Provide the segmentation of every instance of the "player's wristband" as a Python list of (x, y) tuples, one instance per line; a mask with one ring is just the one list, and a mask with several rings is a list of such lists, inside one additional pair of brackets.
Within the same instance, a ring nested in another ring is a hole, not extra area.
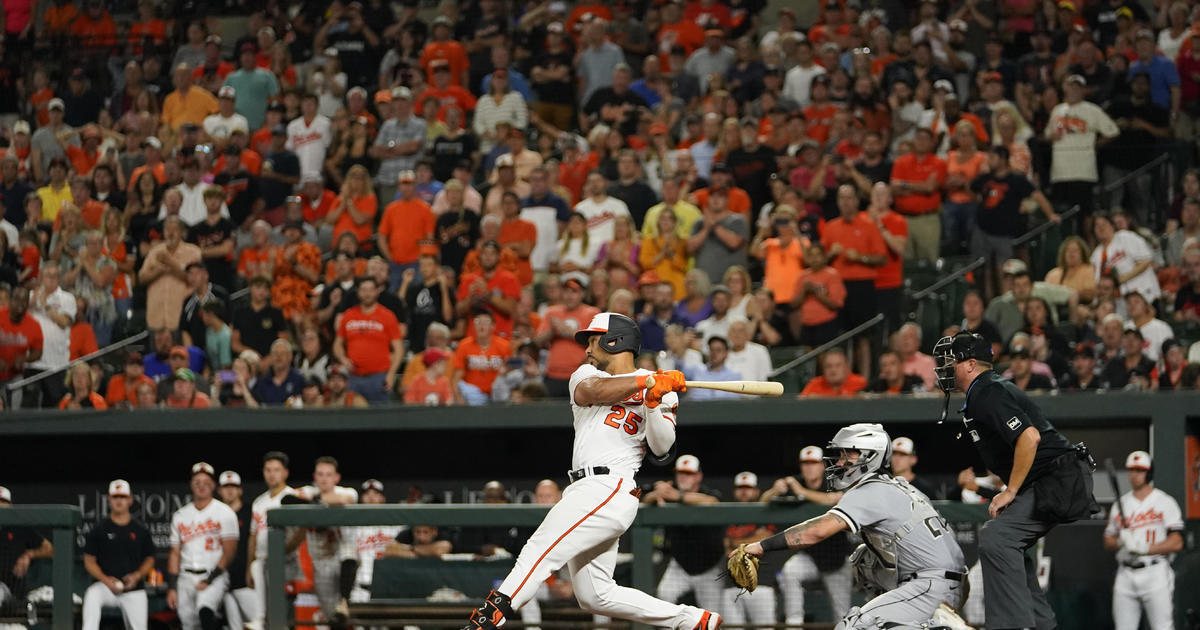
[(169, 590), (176, 590), (178, 578), (178, 574), (171, 574), (169, 573), (164, 576), (166, 584)]
[(637, 375), (635, 378), (635, 384), (638, 389), (645, 389), (647, 385), (647, 375)]
[(204, 579), (204, 581), (210, 584), (224, 574), (224, 569), (218, 567), (214, 567)]
[(759, 543), (764, 552), (781, 551), (785, 551), (789, 549), (784, 533), (778, 533), (762, 540)]

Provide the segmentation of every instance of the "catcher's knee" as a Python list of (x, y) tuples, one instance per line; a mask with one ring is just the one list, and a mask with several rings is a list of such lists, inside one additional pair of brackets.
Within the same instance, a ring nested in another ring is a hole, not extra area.
[(479, 630), (495, 630), (503, 626), (509, 618), (515, 617), (511, 604), (511, 598), (493, 589), (482, 606), (473, 611), (470, 617), (470, 627)]

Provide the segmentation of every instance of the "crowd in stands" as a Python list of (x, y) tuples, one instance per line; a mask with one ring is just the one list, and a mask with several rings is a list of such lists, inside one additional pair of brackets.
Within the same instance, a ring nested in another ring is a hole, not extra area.
[[(1200, 7), (1191, 1), (1093, 0), (831, 0), (768, 14), (760, 0), (578, 1), (380, 1), (183, 3), (13, 0), (5, 2), (0, 67), (0, 283), (0, 384), (46, 373), (36, 384), (6, 392), (6, 407), (365, 406), (391, 403), (472, 405), (565, 396), (569, 374), (585, 357), (571, 335), (600, 310), (630, 314), (642, 326), (642, 365), (709, 379), (767, 379), (773, 347), (818, 347), (881, 313), (885, 320), (827, 354), (804, 395), (888, 394), (931, 388), (930, 340), (906, 317), (905, 274), (959, 257), (984, 256), (955, 327), (985, 334), (1013, 379), (1026, 389), (1196, 389), (1200, 348), (1184, 335), (1200, 318), (1200, 172), (1193, 171), (1200, 107)], [(1055, 268), (1043, 270), (1017, 237), (1048, 222), (1062, 238)], [(123, 365), (66, 370), (71, 361), (145, 330), (145, 351), (110, 355)]]

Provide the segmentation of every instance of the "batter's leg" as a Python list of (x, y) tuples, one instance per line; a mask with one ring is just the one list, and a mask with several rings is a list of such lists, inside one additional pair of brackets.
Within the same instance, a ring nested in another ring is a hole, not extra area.
[(576, 597), (581, 607), (588, 611), (659, 627), (665, 627), (677, 630), (714, 630), (722, 623), (719, 615), (690, 606), (675, 604), (653, 597), (639, 590), (618, 585), (612, 577), (616, 563), (618, 538), (613, 539), (579, 555), (568, 562)]
[(1157, 630), (1174, 630), (1173, 604), (1175, 575), (1169, 564), (1160, 561), (1157, 565), (1142, 570), (1150, 573), (1150, 583), (1147, 590), (1142, 599), (1150, 628)]
[(656, 588), (656, 598), (674, 603), (679, 601), (682, 596), (690, 590), (692, 586), (687, 573), (675, 559), (671, 558)]
[(1135, 591), (1132, 576), (1132, 570), (1124, 567), (1118, 569), (1114, 584), (1112, 602), (1112, 611), (1115, 630), (1138, 630), (1141, 614), (1141, 603)]

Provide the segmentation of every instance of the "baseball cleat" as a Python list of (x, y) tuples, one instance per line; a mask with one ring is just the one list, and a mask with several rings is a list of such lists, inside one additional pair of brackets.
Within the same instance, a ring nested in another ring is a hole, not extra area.
[(719, 630), (723, 620), (721, 616), (717, 613), (705, 610), (703, 611), (699, 620), (692, 630)]

